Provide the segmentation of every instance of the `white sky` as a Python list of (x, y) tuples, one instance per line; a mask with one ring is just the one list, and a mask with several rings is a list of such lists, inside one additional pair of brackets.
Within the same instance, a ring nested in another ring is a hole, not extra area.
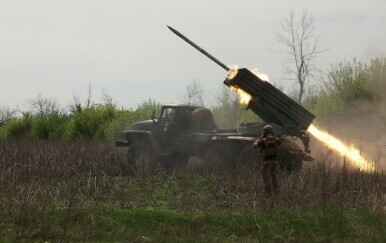
[(88, 85), (92, 85), (95, 101), (100, 98), (101, 90), (105, 89), (114, 99), (119, 106), (135, 107), (144, 100), (150, 98), (166, 103), (183, 103), (186, 86), (194, 80), (198, 80), (209, 95), (219, 90), (226, 75), (225, 71), (181, 40), (164, 26), (171, 25), (226, 64), (252, 68), (257, 67), (261, 71), (268, 74), (275, 83), (287, 87), (291, 84), (282, 73), (285, 56), (271, 51), (282, 49), (275, 36), (280, 30), (280, 24), (292, 8), (298, 15), (305, 7), (314, 15), (316, 28), (321, 36), (321, 47), (330, 50), (321, 55), (316, 63), (322, 70), (327, 70), (331, 64), (356, 58), (361, 61), (368, 61), (373, 57), (386, 56), (386, 0), (355, 1), (343, 0), (306, 1), (264, 0), (259, 1), (245, 0), (234, 1), (226, 0), (165, 0), (161, 1), (139, 0), (23, 0), (0, 0), (0, 106), (26, 107), (26, 99), (35, 97), (40, 93), (45, 97), (55, 97), (62, 106), (70, 105), (73, 95), (78, 95), (82, 98), (86, 97)]

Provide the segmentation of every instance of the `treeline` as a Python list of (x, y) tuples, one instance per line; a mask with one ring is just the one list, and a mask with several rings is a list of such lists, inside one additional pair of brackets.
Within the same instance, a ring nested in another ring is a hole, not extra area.
[[(37, 139), (57, 139), (61, 138), (74, 139), (80, 138), (95, 139), (114, 139), (124, 129), (134, 122), (149, 119), (154, 110), (158, 115), (161, 107), (159, 102), (150, 99), (142, 103), (135, 109), (120, 109), (108, 99), (104, 104), (94, 104), (90, 102), (83, 105), (79, 102), (72, 106), (69, 112), (63, 112), (56, 108), (52, 100), (43, 98), (39, 95), (36, 99), (29, 101), (35, 108), (35, 112), (22, 112), (17, 118), (13, 110), (2, 108), (0, 112), (0, 139), (26, 138)], [(317, 116), (317, 120), (322, 123), (332, 122), (351, 113), (355, 113), (357, 106), (364, 103), (371, 104), (381, 104), (386, 101), (386, 62), (384, 58), (372, 59), (368, 64), (355, 61), (342, 63), (332, 66), (321, 85), (310, 88), (302, 104)], [(245, 110), (239, 103), (235, 94), (224, 86), (217, 95), (217, 103), (211, 108), (218, 128), (235, 128), (239, 123), (244, 122), (258, 121), (259, 119), (253, 112)], [(193, 88), (188, 89), (187, 103), (203, 105), (204, 92), (196, 81)]]
[(29, 112), (23, 113), (21, 117), (11, 119), (0, 127), (0, 139), (24, 138), (39, 139), (57, 139), (61, 138), (74, 139), (80, 138), (93, 139), (111, 139), (116, 138), (122, 129), (128, 128), (129, 125), (140, 120), (149, 119), (153, 111), (160, 111), (161, 104), (149, 99), (141, 104), (134, 110), (119, 109), (112, 103), (93, 105), (83, 108), (79, 105), (69, 113), (55, 111), (47, 113), (41, 112), (33, 114)]

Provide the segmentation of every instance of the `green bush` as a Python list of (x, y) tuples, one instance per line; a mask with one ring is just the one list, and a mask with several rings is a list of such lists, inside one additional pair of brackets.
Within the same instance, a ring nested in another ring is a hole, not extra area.
[(40, 117), (35, 117), (32, 119), (32, 123), (31, 130), (29, 136), (29, 137), (39, 139), (57, 138), (61, 138), (65, 132), (66, 124), (68, 121), (68, 117), (64, 115), (50, 115), (52, 116)]
[(123, 129), (127, 128), (133, 123), (142, 120), (150, 119), (154, 110), (158, 115), (161, 109), (161, 104), (155, 101), (149, 99), (140, 104), (136, 110), (130, 110), (118, 109), (113, 105), (109, 104), (105, 105), (93, 106), (89, 108), (83, 109), (70, 115), (56, 114), (44, 116), (33, 116), (28, 114), (21, 118), (13, 119), (0, 128), (0, 139), (23, 138), (43, 139), (58, 138), (67, 138), (72, 139), (77, 138), (100, 139), (115, 139)]
[(83, 110), (74, 114), (71, 120), (66, 126), (66, 131), (64, 137), (71, 138), (79, 138), (102, 139), (108, 138), (109, 139), (113, 139), (117, 137), (123, 129), (128, 128), (133, 123), (142, 120), (149, 119), (154, 110), (159, 113), (161, 106), (161, 104), (149, 99), (138, 106), (138, 107), (135, 111), (131, 110), (117, 109), (114, 105), (96, 106), (89, 108)]
[(386, 64), (384, 58), (377, 59), (371, 60), (370, 66), (356, 61), (344, 63), (332, 67), (332, 69), (329, 73), (323, 87), (322, 87), (319, 95), (316, 100), (315, 108), (315, 112), (319, 119), (325, 122), (335, 120), (354, 112), (358, 104), (371, 101), (384, 94), (378, 90), (385, 90), (386, 84)]
[(85, 109), (80, 112), (76, 113), (72, 118), (72, 123), (70, 127), (66, 127), (71, 130), (66, 133), (70, 138), (90, 138), (88, 139), (97, 138), (105, 138), (105, 131), (107, 124), (111, 122), (114, 117), (116, 113), (116, 108), (112, 105), (107, 105), (105, 106), (98, 106), (92, 107)]
[(18, 118), (11, 120), (1, 127), (0, 132), (0, 138), (2, 139), (21, 138), (25, 138), (29, 136), (32, 127), (32, 123), (33, 117), (29, 115), (25, 115), (21, 118)]
[(121, 110), (117, 111), (116, 115), (112, 121), (111, 121), (106, 129), (106, 137), (112, 139), (116, 138), (120, 135), (121, 131), (130, 127), (130, 125), (136, 122), (149, 119), (154, 112), (156, 116), (160, 113), (162, 105), (154, 100), (149, 99), (149, 100), (143, 102), (139, 105), (135, 111), (131, 110)]
[(386, 97), (385, 93), (386, 91), (386, 59), (384, 58), (378, 58), (371, 60), (371, 63), (369, 67), (368, 77), (367, 78), (369, 81), (367, 85), (366, 86), (366, 90), (372, 94), (374, 100), (377, 101), (380, 99), (385, 99)]

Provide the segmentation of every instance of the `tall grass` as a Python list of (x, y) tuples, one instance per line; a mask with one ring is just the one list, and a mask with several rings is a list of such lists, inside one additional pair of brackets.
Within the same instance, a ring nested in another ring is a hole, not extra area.
[[(74, 193), (74, 200), (78, 202), (95, 202), (106, 200), (111, 197), (123, 203), (128, 199), (122, 193), (132, 193), (133, 182), (151, 186), (160, 182), (165, 183), (166, 191), (170, 197), (178, 195), (178, 199), (170, 199), (168, 203), (172, 206), (192, 205), (192, 200), (197, 200), (203, 202), (198, 204), (203, 209), (210, 203), (218, 204), (218, 197), (228, 198), (234, 204), (240, 206), (246, 210), (251, 210), (254, 202), (257, 206), (264, 202), (265, 198), (262, 193), (262, 180), (259, 168), (235, 171), (223, 174), (208, 172), (202, 169), (191, 166), (183, 171), (174, 171), (162, 170), (154, 174), (137, 177), (125, 160), (125, 151), (116, 150), (110, 142), (83, 140), (72, 141), (54, 140), (49, 142), (24, 140), (20, 141), (0, 141), (0, 160), (1, 208), (11, 208), (26, 205), (34, 205), (39, 206), (42, 200), (49, 204), (68, 201), (68, 193)], [(382, 205), (383, 195), (386, 191), (386, 176), (382, 172), (370, 173), (365, 173), (345, 167), (334, 167), (326, 161), (320, 160), (317, 162), (306, 164), (301, 172), (289, 175), (284, 173), (280, 175), (281, 192), (275, 197), (276, 204), (291, 207), (299, 205), (330, 202), (338, 202), (354, 208), (362, 204), (371, 203), (377, 206)], [(200, 190), (209, 192), (204, 196), (198, 191), (190, 195), (184, 183), (200, 183), (205, 182)], [(156, 187), (148, 192), (155, 193)]]
[[(237, 235), (243, 236), (244, 241), (260, 235), (256, 220), (265, 225), (282, 230), (282, 226), (273, 224), (276, 219), (282, 221), (281, 213), (272, 215), (266, 212), (282, 212), (284, 218), (293, 224), (299, 223), (297, 217), (303, 217), (325, 221), (324, 205), (338, 205), (337, 212), (346, 214), (367, 208), (372, 212), (382, 212), (382, 207), (386, 206), (383, 197), (386, 190), (386, 175), (380, 172), (369, 174), (343, 167), (334, 167), (324, 160), (304, 165), (302, 172), (289, 175), (285, 173), (279, 174), (281, 191), (276, 196), (269, 198), (264, 197), (261, 174), (259, 168), (242, 169), (225, 173), (218, 173), (200, 168), (192, 163), (185, 170), (160, 170), (153, 173), (139, 176), (130, 167), (126, 161), (126, 151), (115, 149), (110, 142), (86, 140), (52, 140), (48, 141), (24, 140), (0, 141), (0, 238), (11, 240), (50, 240), (54, 241), (73, 240), (125, 240), (108, 234), (108, 232), (119, 232), (120, 237), (126, 233), (120, 230), (124, 225), (134, 236), (128, 240), (140, 240), (150, 232), (153, 237), (167, 237), (164, 239), (194, 239), (198, 240), (229, 239), (237, 240)], [(201, 234), (211, 235), (209, 229), (224, 233), (221, 237), (213, 235), (208, 238)], [(277, 232), (265, 232), (262, 237), (276, 237)], [(225, 224), (226, 219), (248, 228), (244, 230), (229, 222)], [(314, 227), (310, 225), (308, 235), (312, 235)], [(309, 223), (302, 219), (299, 228)], [(296, 237), (304, 237), (301, 228)], [(161, 228), (168, 223), (172, 228)], [(112, 228), (111, 222), (120, 223)], [(355, 221), (361, 225), (368, 222)], [(292, 234), (290, 228), (285, 234)]]

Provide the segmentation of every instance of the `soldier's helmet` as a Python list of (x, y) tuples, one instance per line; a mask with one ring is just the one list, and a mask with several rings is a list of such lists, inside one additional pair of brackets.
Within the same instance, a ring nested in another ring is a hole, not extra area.
[(268, 133), (272, 133), (273, 135), (273, 127), (270, 125), (265, 125), (262, 130), (263, 135), (266, 135)]

